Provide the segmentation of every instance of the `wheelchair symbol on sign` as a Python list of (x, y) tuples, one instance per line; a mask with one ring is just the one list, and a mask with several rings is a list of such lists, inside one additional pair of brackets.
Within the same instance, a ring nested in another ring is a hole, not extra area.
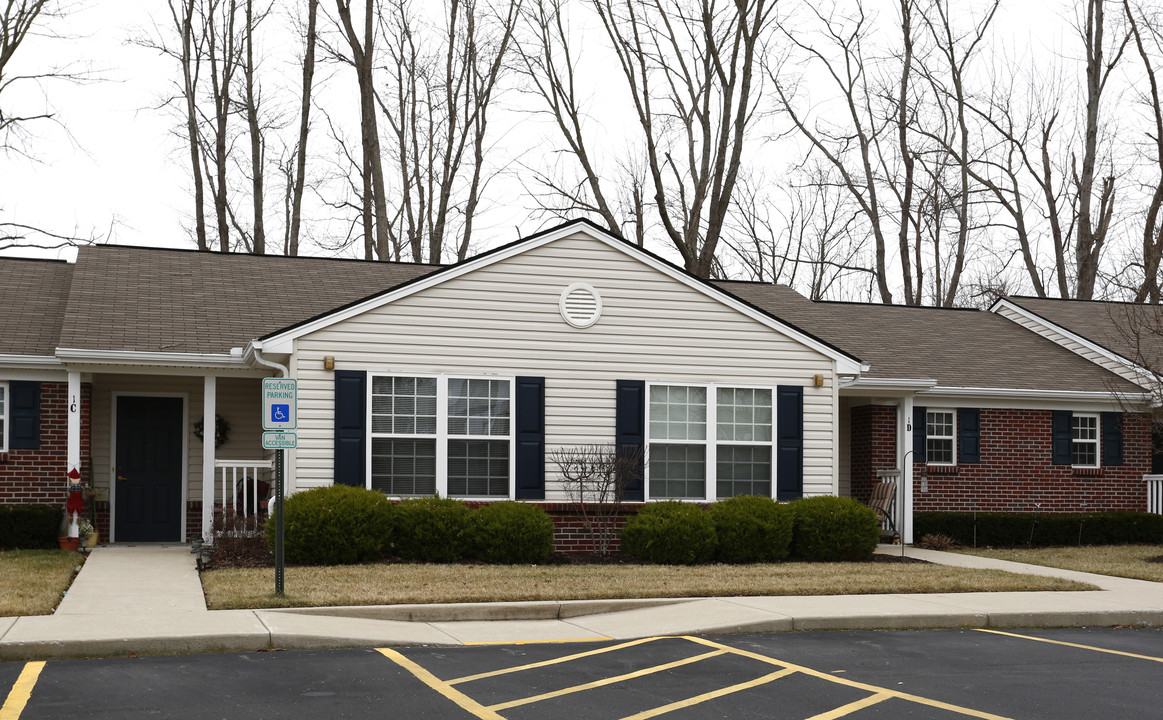
[(275, 404), (271, 406), (271, 418), (273, 422), (284, 422), (289, 421), (289, 405), (283, 404)]

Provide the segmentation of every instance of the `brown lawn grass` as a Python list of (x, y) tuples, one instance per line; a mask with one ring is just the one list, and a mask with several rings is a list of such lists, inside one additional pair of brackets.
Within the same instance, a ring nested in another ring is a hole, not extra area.
[(62, 594), (71, 584), (76, 568), (85, 562), (83, 556), (78, 553), (55, 550), (17, 550), (0, 552), (0, 616), (23, 616), (51, 614), (62, 598)]
[(284, 598), (273, 596), (274, 572), (271, 568), (210, 570), (201, 574), (209, 609), (222, 609), (470, 602), (726, 596), (809, 595), (1056, 590), (1086, 590), (1094, 587), (1059, 579), (926, 564), (863, 563), (795, 563), (731, 566), (575, 565), (515, 566), (396, 564), (286, 568)]
[(958, 551), (968, 554), (1091, 573), (1159, 582), (1163, 582), (1163, 562), (1149, 562), (1150, 558), (1163, 557), (1163, 545), (1115, 545), (1111, 546), (1091, 546), (1007, 549), (963, 549)]

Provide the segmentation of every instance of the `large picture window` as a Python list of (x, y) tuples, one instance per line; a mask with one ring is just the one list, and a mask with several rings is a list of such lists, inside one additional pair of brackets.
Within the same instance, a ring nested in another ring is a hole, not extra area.
[(928, 409), (926, 413), (926, 459), (929, 464), (940, 465), (956, 465), (956, 412), (951, 409)]
[(508, 379), (395, 376), (372, 376), (371, 381), (371, 487), (394, 496), (428, 496), (438, 493), (443, 496), (467, 498), (506, 498), (511, 496), (511, 403), (512, 381)]
[(773, 392), (771, 388), (747, 388), (671, 385), (651, 385), (649, 389), (648, 424), (648, 490), (650, 498), (709, 500), (747, 494), (772, 495), (773, 424)]

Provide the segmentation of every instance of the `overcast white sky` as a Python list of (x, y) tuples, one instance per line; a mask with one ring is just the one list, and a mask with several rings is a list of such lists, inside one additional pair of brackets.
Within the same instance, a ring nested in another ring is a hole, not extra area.
[[(102, 2), (87, 0), (88, 7), (72, 13), (62, 30), (77, 36), (68, 40), (36, 41), (21, 49), (22, 69), (43, 68), (55, 62), (89, 64), (103, 80), (84, 85), (55, 84), (44, 87), (50, 103), (69, 133), (42, 125), (32, 143), (36, 162), (14, 157), (0, 158), (0, 205), (8, 219), (44, 227), (60, 233), (95, 234), (117, 244), (181, 247), (193, 247), (184, 223), (189, 213), (186, 165), (188, 161), (172, 133), (174, 118), (155, 109), (175, 72), (173, 62), (128, 41), (152, 25), (151, 13), (161, 22), (168, 20), (164, 3), (159, 0), (121, 0)], [(1003, 44), (1014, 48), (1014, 54), (1059, 52), (1067, 26), (1068, 0), (1009, 0), (997, 23)], [(511, 221), (499, 225), (496, 244), (514, 239), (512, 226), (523, 210)], [(29, 251), (22, 254), (45, 256), (43, 251)], [(56, 255), (68, 258), (72, 253), (63, 250)], [(590, 53), (598, 43), (586, 43)], [(537, 228), (521, 226), (526, 233)]]

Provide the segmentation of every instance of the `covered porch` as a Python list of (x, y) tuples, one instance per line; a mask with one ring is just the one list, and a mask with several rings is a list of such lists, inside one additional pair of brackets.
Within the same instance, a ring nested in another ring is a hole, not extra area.
[[(273, 374), (263, 368), (185, 368), (132, 365), (72, 365), (68, 370), (68, 394), (70, 398), (68, 418), (68, 467), (88, 469), (94, 493), (93, 505), (96, 529), (107, 542), (181, 542), (209, 536), (215, 514), (226, 511), (249, 516), (262, 511), (272, 479), (273, 454), (261, 448), (261, 378)], [(89, 456), (82, 461), (82, 434), (88, 434), (84, 446)]]

